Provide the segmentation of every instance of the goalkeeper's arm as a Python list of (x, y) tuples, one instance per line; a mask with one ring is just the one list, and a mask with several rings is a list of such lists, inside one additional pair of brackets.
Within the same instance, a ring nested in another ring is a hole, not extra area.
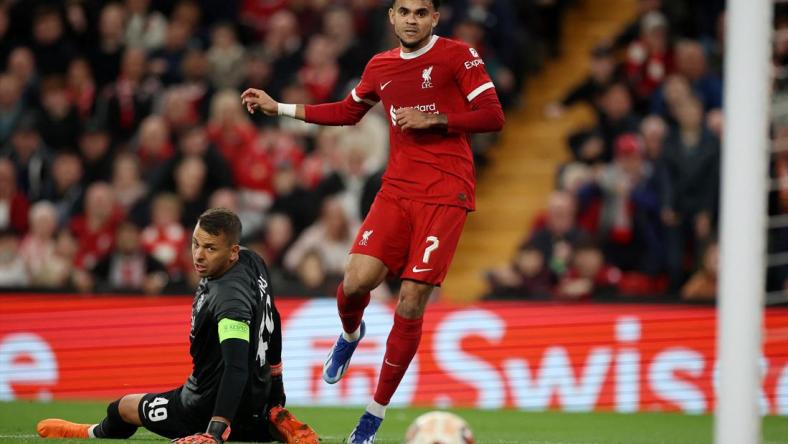
[(222, 440), (226, 440), (223, 424), (228, 428), (238, 409), (248, 377), (248, 361), (250, 330), (248, 324), (244, 322), (225, 318), (220, 320), (218, 324), (220, 341), (224, 367), (212, 417), (207, 432)]

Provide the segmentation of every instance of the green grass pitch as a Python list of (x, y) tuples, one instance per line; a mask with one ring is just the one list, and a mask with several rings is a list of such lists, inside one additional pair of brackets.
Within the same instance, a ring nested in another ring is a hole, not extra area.
[[(479, 444), (510, 443), (555, 444), (606, 443), (711, 443), (712, 417), (659, 413), (623, 414), (601, 413), (534, 413), (511, 410), (487, 410), (453, 409), (469, 422)], [(61, 402), (41, 403), (23, 402), (0, 402), (0, 443), (41, 443), (35, 432), (35, 425), (40, 418), (57, 417), (85, 423), (96, 422), (103, 417), (107, 405), (103, 402)], [(313, 426), (325, 444), (342, 443), (361, 413), (362, 408), (320, 408), (290, 407), (296, 416)], [(408, 424), (417, 416), (428, 409), (390, 409), (377, 437), (380, 444), (400, 443)], [(788, 443), (788, 417), (767, 417), (764, 421), (764, 444)], [(166, 440), (141, 429), (130, 441), (137, 443), (147, 442), (160, 443)], [(94, 442), (118, 443), (112, 440), (90, 440)], [(80, 442), (80, 440), (61, 440), (56, 442)]]

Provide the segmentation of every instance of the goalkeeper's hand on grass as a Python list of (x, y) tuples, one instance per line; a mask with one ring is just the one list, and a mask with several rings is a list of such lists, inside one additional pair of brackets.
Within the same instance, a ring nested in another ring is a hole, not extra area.
[(231, 429), (229, 425), (221, 421), (212, 420), (209, 424), (207, 431), (204, 433), (196, 434), (172, 440), (171, 443), (176, 444), (223, 444), (229, 437)]
[(221, 444), (224, 442), (220, 440), (218, 442), (213, 435), (206, 433), (201, 433), (171, 440), (171, 443), (176, 444)]

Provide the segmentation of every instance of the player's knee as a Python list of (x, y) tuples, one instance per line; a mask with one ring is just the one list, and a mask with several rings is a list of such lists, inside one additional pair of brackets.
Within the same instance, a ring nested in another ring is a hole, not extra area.
[[(127, 396), (115, 401), (108, 406), (108, 417), (116, 416), (119, 419), (128, 424), (135, 425), (140, 425), (139, 413), (138, 410), (139, 400), (134, 397)], [(109, 413), (111, 409), (113, 413)]]
[(397, 314), (408, 319), (415, 319), (423, 316), (426, 308), (426, 304), (432, 291), (419, 291), (419, 289), (408, 289), (404, 285), (400, 292), (396, 310)]
[(412, 301), (404, 301), (401, 299), (397, 307), (397, 314), (407, 319), (416, 319), (423, 316), (424, 310), (420, 305)]
[(344, 275), (343, 284), (343, 291), (346, 296), (351, 298), (364, 296), (373, 290), (377, 284), (365, 274), (353, 269), (349, 269)]

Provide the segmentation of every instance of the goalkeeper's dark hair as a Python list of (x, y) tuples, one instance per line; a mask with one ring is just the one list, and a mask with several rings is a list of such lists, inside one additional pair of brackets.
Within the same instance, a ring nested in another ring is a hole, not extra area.
[(235, 213), (228, 209), (224, 208), (214, 208), (205, 211), (199, 216), (198, 221), (200, 229), (212, 235), (217, 236), (223, 233), (231, 245), (240, 243), (242, 227), (241, 221)]
[[(439, 9), (441, 4), (441, 0), (431, 0), (431, 2), (435, 10), (437, 10)], [(391, 0), (390, 7), (391, 8), (393, 8), (397, 0)]]

